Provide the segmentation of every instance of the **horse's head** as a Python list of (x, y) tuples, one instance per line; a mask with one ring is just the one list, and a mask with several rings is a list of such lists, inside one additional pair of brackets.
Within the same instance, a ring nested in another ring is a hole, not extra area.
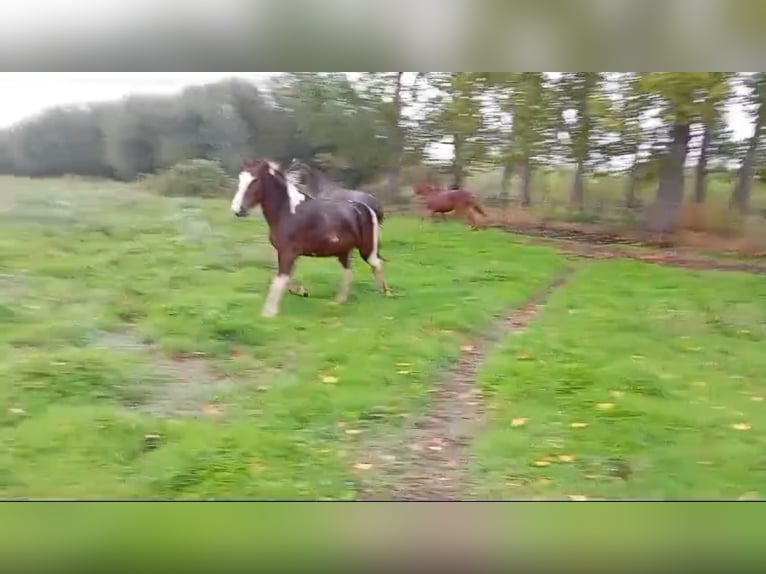
[(237, 217), (245, 217), (253, 207), (262, 202), (264, 196), (266, 184), (269, 178), (279, 177), (281, 174), (279, 165), (274, 162), (260, 159), (249, 159), (244, 162), (238, 178), (238, 189), (231, 203), (231, 209)]
[(438, 191), (438, 187), (430, 183), (425, 182), (417, 184), (412, 187), (413, 195), (416, 196), (426, 197)]

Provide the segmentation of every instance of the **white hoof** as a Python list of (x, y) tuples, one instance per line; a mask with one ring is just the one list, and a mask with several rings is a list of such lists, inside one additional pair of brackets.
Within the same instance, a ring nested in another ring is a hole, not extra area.
[(269, 309), (267, 308), (262, 310), (261, 316), (265, 318), (272, 318), (277, 316), (278, 312), (276, 309)]

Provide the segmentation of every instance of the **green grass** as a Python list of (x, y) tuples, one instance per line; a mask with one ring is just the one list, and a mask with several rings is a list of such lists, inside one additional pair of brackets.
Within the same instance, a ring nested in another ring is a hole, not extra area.
[(124, 185), (76, 180), (39, 181), (0, 179), (0, 473), (0, 497), (355, 498), (357, 489), (354, 465), (363, 436), (348, 436), (338, 422), (363, 430), (400, 429), (406, 415), (424, 410), (433, 377), (455, 359), (461, 342), (487, 325), (495, 314), (526, 299), (562, 269), (565, 261), (549, 249), (522, 245), (512, 237), (492, 231), (469, 232), (461, 223), (434, 224), (394, 218), (384, 228), (383, 253), (390, 260), (385, 273), (396, 297), (385, 299), (377, 292), (372, 275), (357, 257), (350, 302), (342, 307), (329, 304), (342, 278), (336, 261), (301, 259), (297, 278), (311, 290), (311, 298), (286, 297), (280, 318), (268, 321), (259, 317), (264, 295), (273, 274), (273, 254), (260, 216), (242, 222), (228, 213), (228, 198), (201, 200), (158, 198)]
[[(766, 379), (766, 286), (762, 277), (720, 272), (694, 273), (627, 262), (609, 262), (590, 265), (579, 273), (568, 288), (558, 292), (527, 331), (510, 339), (490, 357), (479, 379), (489, 401), (490, 425), (475, 447), (479, 458), (474, 470), (485, 496), (509, 498), (582, 496), (612, 498), (666, 497), (673, 498), (737, 497), (754, 492), (766, 497)], [(573, 429), (572, 423), (588, 426)]]
[[(366, 437), (404, 436), (405, 421), (427, 409), (433, 384), (458, 356), (460, 346), (482, 331), (498, 313), (518, 305), (564, 270), (565, 262), (556, 252), (489, 229), (471, 233), (461, 222), (435, 223), (393, 217), (385, 224), (383, 249), (394, 298), (381, 297), (368, 270), (357, 257), (350, 301), (345, 307), (330, 304), (342, 276), (333, 260), (300, 260), (297, 278), (312, 291), (309, 299), (287, 296), (278, 319), (262, 320), (260, 312), (275, 262), (260, 216), (238, 221), (228, 211), (228, 198), (198, 200), (154, 197), (127, 185), (79, 180), (33, 181), (7, 178), (0, 183), (0, 497), (293, 498), (355, 499), (361, 482), (355, 463), (364, 458)], [(511, 336), (489, 357), (479, 377), (487, 402), (490, 424), (474, 445), (478, 458), (472, 474), (482, 497), (736, 497), (753, 491), (766, 496), (766, 430), (764, 426), (766, 354), (766, 288), (761, 277), (727, 273), (696, 273), (627, 262), (588, 263), (557, 293), (523, 334)]]

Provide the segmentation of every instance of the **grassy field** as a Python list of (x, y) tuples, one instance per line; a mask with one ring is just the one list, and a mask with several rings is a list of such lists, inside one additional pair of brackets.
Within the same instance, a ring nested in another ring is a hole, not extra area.
[(488, 497), (576, 497), (633, 498), (646, 497), (703, 498), (766, 495), (766, 380), (766, 286), (762, 277), (717, 272), (694, 273), (627, 262), (589, 264), (566, 288), (554, 295), (535, 323), (524, 333), (507, 341), (487, 362), (479, 380), (489, 399), (490, 427), (476, 444), (480, 462), (475, 471)]
[[(558, 253), (492, 230), (469, 232), (464, 225), (393, 218), (385, 224), (383, 243), (387, 278), (396, 295), (388, 300), (378, 293), (370, 272), (357, 257), (350, 301), (345, 307), (330, 304), (342, 277), (336, 261), (301, 259), (297, 278), (310, 289), (311, 298), (286, 297), (278, 319), (262, 320), (260, 310), (275, 262), (260, 216), (238, 221), (228, 212), (228, 198), (200, 200), (158, 198), (121, 184), (75, 181), (0, 180), (0, 497), (299, 498), (353, 499), (374, 469), (360, 469), (367, 435), (398, 437), (411, 417), (427, 411), (434, 382), (498, 314), (507, 313), (552, 281), (568, 264)], [(511, 337), (489, 357), (479, 377), (489, 407), (489, 427), (476, 441), (475, 482), (486, 496), (738, 496), (751, 492), (766, 493), (766, 428), (763, 424), (766, 321), (766, 290), (762, 277), (717, 273), (698, 274), (625, 262), (582, 263), (569, 285), (557, 292), (525, 333)]]
[(549, 249), (520, 246), (511, 237), (488, 231), (471, 233), (459, 224), (431, 224), (399, 219), (385, 225), (383, 251), (390, 262), (385, 272), (396, 296), (386, 300), (376, 290), (371, 272), (358, 259), (351, 299), (345, 307), (329, 305), (342, 277), (337, 261), (304, 259), (299, 262), (299, 279), (311, 290), (311, 298), (286, 297), (280, 318), (268, 322), (260, 318), (260, 308), (273, 271), (273, 257), (260, 216), (243, 222), (228, 213), (228, 200), (175, 200), (155, 198), (116, 184), (7, 180), (0, 181), (0, 322), (0, 496), (71, 497), (298, 497), (353, 498), (356, 494), (355, 455), (368, 427), (400, 429), (404, 417), (425, 407), (432, 378), (458, 355), (460, 344), (502, 310), (520, 303), (564, 266), (562, 259)]

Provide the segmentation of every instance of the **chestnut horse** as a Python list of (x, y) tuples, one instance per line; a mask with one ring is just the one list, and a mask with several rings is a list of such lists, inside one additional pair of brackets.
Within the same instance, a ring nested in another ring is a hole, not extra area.
[(290, 282), (296, 261), (300, 256), (321, 257), (337, 257), (344, 270), (343, 278), (335, 302), (342, 303), (347, 300), (352, 279), (351, 258), (353, 250), (357, 249), (362, 257), (371, 267), (380, 289), (386, 296), (391, 293), (384, 278), (379, 250), (380, 224), (374, 210), (360, 202), (313, 199), (299, 191), (293, 182), (283, 174), (278, 164), (265, 160), (248, 160), (243, 165), (237, 191), (231, 203), (231, 209), (237, 217), (245, 217), (253, 207), (260, 204), (270, 231), (269, 238), (278, 255), (278, 272), (272, 282), (262, 312), (263, 317), (273, 317), (278, 314), (282, 297)]
[(425, 197), (425, 206), (428, 212), (433, 216), (439, 213), (444, 218), (446, 214), (455, 211), (458, 215), (467, 217), (472, 229), (477, 229), (476, 219), (474, 211), (486, 218), (486, 213), (474, 194), (467, 190), (458, 188), (446, 190), (430, 183), (421, 183), (413, 187), (413, 195)]

